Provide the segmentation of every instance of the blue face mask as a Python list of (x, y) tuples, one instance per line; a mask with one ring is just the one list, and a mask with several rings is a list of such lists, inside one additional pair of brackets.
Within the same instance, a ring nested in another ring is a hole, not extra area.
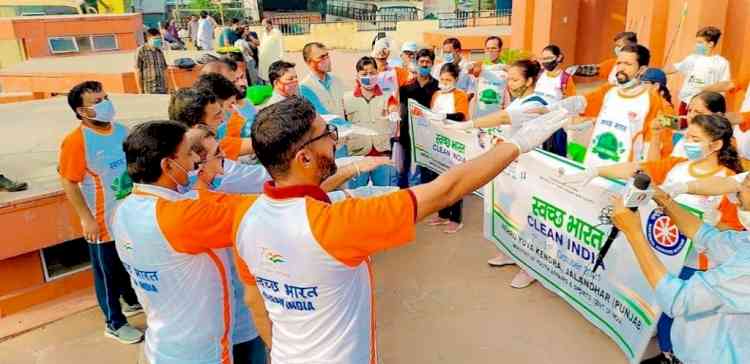
[(213, 190), (215, 191), (219, 189), (222, 184), (223, 180), (223, 175), (216, 175), (213, 179), (211, 183), (211, 190)]
[(694, 53), (700, 55), (708, 55), (709, 51), (709, 49), (705, 44), (701, 43), (697, 43), (695, 47), (695, 49)]
[(92, 107), (96, 115), (92, 119), (100, 122), (111, 123), (113, 120), (115, 115), (115, 111), (114, 107), (112, 103), (109, 99), (104, 99)]
[(427, 67), (419, 67), (418, 70), (420, 76), (425, 77), (429, 76), (431, 72), (431, 68)]
[(150, 42), (151, 45), (156, 48), (161, 48), (163, 44), (163, 42), (162, 38), (152, 38)]
[(685, 142), (683, 146), (687, 158), (692, 161), (703, 159), (706, 154), (702, 144), (700, 143), (689, 142)]
[(445, 63), (451, 63), (454, 61), (455, 57), (453, 53), (447, 53), (443, 54), (443, 59)]

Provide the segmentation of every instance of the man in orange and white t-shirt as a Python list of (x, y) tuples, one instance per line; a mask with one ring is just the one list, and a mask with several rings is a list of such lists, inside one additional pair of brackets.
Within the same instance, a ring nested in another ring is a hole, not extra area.
[(638, 44), (637, 34), (633, 32), (621, 32), (616, 34), (613, 40), (614, 44), (613, 53), (614, 51), (614, 57), (605, 60), (598, 64), (579, 65), (575, 67), (574, 75), (582, 77), (596, 77), (600, 80), (605, 81), (613, 85), (617, 84), (616, 72), (615, 67), (620, 52), (625, 46)]
[(259, 327), (262, 338), (271, 338), (271, 357), (273, 363), (326, 363), (330, 364), (377, 363), (371, 256), (380, 251), (405, 244), (414, 239), (416, 222), (470, 193), (495, 177), (520, 154), (532, 150), (563, 125), (564, 115), (555, 114), (553, 118), (522, 129), (507, 141), (498, 144), (481, 156), (450, 169), (432, 182), (385, 195), (365, 199), (353, 198), (332, 204), (319, 186), (323, 180), (335, 172), (334, 151), (339, 132), (317, 115), (309, 102), (297, 97), (290, 97), (259, 112), (252, 138), (257, 157), (275, 179), (264, 187), (264, 194), (255, 200), (246, 200), (243, 204), (244, 213), (238, 214), (234, 227), (240, 275), (246, 284), (260, 289), (273, 329)]
[(639, 45), (627, 45), (619, 53), (616, 68), (617, 86), (606, 84), (586, 95), (587, 107), (582, 116), (596, 118), (594, 128), (585, 159), (584, 164), (591, 167), (596, 167), (630, 161), (640, 161), (646, 159), (649, 147), (659, 148), (661, 156), (667, 156), (672, 152), (671, 135), (668, 130), (661, 130), (658, 135), (653, 135), (651, 125), (664, 109), (664, 103), (655, 89), (641, 83), (639, 77), (647, 70), (650, 59), (650, 52), (646, 47)]
[[(104, 315), (106, 324), (105, 335), (127, 344), (139, 342), (144, 334), (128, 324), (126, 317), (139, 313), (142, 309), (131, 286), (126, 272), (118, 257), (112, 237), (111, 220), (119, 201), (129, 193), (132, 184), (126, 172), (125, 157), (121, 144), (128, 134), (127, 127), (114, 121), (115, 109), (99, 81), (87, 81), (73, 87), (68, 94), (68, 104), (82, 123), (64, 138), (60, 149), (58, 169), (62, 186), (66, 196), (80, 218), (84, 237), (88, 243), (97, 300)], [(120, 306), (120, 296), (126, 302), (125, 308)]]

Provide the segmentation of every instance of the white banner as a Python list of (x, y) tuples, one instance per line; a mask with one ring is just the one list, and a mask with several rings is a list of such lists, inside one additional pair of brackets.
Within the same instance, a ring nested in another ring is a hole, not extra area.
[[(623, 194), (624, 182), (598, 178), (585, 187), (579, 189), (562, 184), (559, 179), (560, 172), (573, 173), (583, 170), (581, 164), (539, 150), (523, 155), (484, 188), (484, 234), (547, 288), (559, 295), (591, 322), (612, 338), (632, 363), (639, 363), (649, 341), (653, 336), (660, 313), (652, 289), (643, 276), (630, 246), (620, 233), (604, 259), (604, 267), (592, 272), (598, 254), (612, 227), (601, 217), (610, 203), (610, 196)], [(651, 201), (648, 206), (640, 209), (645, 235), (660, 258), (672, 273), (678, 274), (691, 243)]]

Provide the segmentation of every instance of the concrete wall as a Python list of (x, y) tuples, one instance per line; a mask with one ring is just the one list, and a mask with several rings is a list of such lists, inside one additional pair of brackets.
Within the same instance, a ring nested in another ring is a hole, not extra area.
[(138, 47), (138, 35), (142, 30), (142, 19), (141, 14), (123, 14), (121, 15), (92, 15), (68, 16), (23, 17), (0, 19), (0, 62), (0, 66), (5, 66), (17, 63), (23, 59), (54, 56), (49, 50), (48, 37), (61, 36), (108, 35), (112, 34), (116, 36), (119, 50), (132, 50)]

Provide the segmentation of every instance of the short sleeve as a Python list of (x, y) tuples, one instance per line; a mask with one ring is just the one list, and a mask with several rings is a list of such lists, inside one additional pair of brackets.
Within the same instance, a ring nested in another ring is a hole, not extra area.
[(658, 160), (650, 161), (645, 162), (641, 164), (641, 168), (650, 176), (657, 185), (662, 184), (666, 179), (668, 172), (676, 165), (686, 160), (686, 159), (679, 157), (675, 157), (671, 156), (666, 158)]
[(738, 211), (738, 206), (729, 201), (728, 197), (724, 196), (721, 201), (718, 207), (718, 210), (720, 214), (720, 219), (719, 224), (730, 228), (733, 230), (740, 231), (745, 229), (739, 220)]
[(58, 163), (58, 173), (64, 178), (72, 182), (78, 183), (84, 179), (87, 170), (85, 155), (85, 150), (82, 131), (79, 127), (65, 138), (62, 143)]
[(337, 203), (329, 204), (310, 199), (307, 200), (307, 211), (310, 227), (317, 242), (332, 256), (347, 266), (354, 267), (358, 265), (374, 253), (405, 244), (415, 239), (416, 198), (409, 189), (370, 198), (349, 198)]
[(726, 59), (722, 58), (722, 69), (720, 70), (719, 79), (720, 82), (725, 81), (731, 81), (731, 70), (729, 64), (729, 63)]
[(196, 254), (212, 249), (229, 247), (233, 245), (233, 228), (237, 214), (241, 211), (242, 204), (251, 205), (255, 200), (256, 196), (229, 195), (200, 191), (201, 198), (175, 201), (170, 201), (159, 199), (156, 205), (156, 215), (160, 230), (173, 249), (181, 253)]
[(681, 73), (686, 74), (692, 71), (692, 70), (694, 66), (694, 57), (691, 55), (681, 61), (674, 64), (675, 69), (676, 69)]
[(467, 94), (464, 92), (457, 92), (454, 94), (455, 100), (455, 113), (463, 113), (465, 119), (468, 119), (469, 113), (469, 103)]
[(220, 146), (222, 150), (225, 154), (227, 159), (234, 160), (238, 160), (240, 155), (242, 144), (242, 138), (238, 137), (231, 137), (227, 136), (220, 140)]
[(587, 106), (582, 115), (586, 117), (597, 117), (600, 112), (603, 105), (605, 94), (611, 89), (611, 85), (605, 84), (595, 90), (591, 92), (584, 95), (587, 102)]

